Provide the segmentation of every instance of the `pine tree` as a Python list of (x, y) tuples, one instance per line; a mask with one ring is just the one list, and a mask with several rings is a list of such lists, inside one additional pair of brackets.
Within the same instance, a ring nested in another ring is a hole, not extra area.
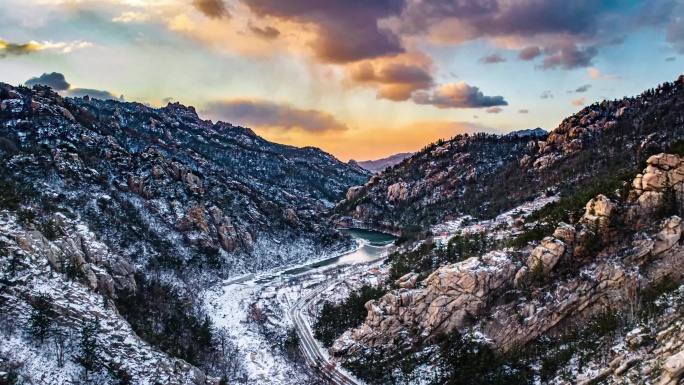
[(39, 339), (41, 344), (44, 343), (45, 338), (50, 334), (55, 317), (55, 313), (52, 307), (52, 299), (48, 294), (42, 293), (37, 296), (37, 297), (31, 313), (30, 319), (29, 332), (35, 337)]
[(85, 370), (85, 378), (88, 379), (88, 373), (99, 370), (101, 364), (101, 360), (99, 355), (100, 351), (100, 347), (98, 342), (97, 337), (100, 332), (100, 323), (98, 318), (96, 317), (94, 321), (90, 321), (85, 324), (81, 332), (81, 339), (79, 344), (80, 352), (75, 358), (76, 362), (83, 366)]
[(667, 217), (679, 214), (679, 207), (676, 190), (671, 184), (668, 176), (666, 173), (665, 190), (663, 196), (663, 200), (661, 205), (659, 208), (660, 213), (659, 213), (661, 217)]

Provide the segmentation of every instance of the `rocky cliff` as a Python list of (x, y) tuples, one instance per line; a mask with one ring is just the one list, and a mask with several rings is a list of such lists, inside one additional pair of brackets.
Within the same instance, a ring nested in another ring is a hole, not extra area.
[[(635, 316), (641, 307), (649, 307), (645, 295), (666, 282), (679, 283), (684, 272), (684, 248), (681, 244), (682, 230), (681, 210), (684, 197), (684, 158), (671, 154), (657, 154), (648, 159), (646, 168), (631, 181), (630, 188), (610, 199), (602, 194), (587, 202), (583, 215), (572, 223), (561, 223), (534, 247), (506, 248), (441, 267), (421, 281), (415, 272), (403, 276), (395, 284), (399, 289), (390, 292), (378, 300), (367, 302), (368, 317), (361, 327), (346, 332), (330, 349), (331, 354), (344, 362), (366, 356), (371, 351), (385, 352), (386, 357), (424, 349), (439, 340), (441, 335), (466, 328), (496, 348), (505, 351), (530, 344), (542, 338), (558, 339), (573, 325), (582, 325), (606, 310), (621, 313), (635, 330), (624, 337), (628, 347), (618, 348), (619, 354), (607, 353), (604, 359), (610, 359), (611, 364), (599, 371), (576, 377), (594, 384), (609, 378), (618, 383), (628, 383), (635, 378), (648, 383), (677, 384), (682, 374), (678, 332), (670, 323), (682, 322), (681, 315), (664, 312), (646, 321)], [(646, 361), (646, 365), (635, 365), (637, 361)], [(555, 383), (564, 383), (557, 377)]]
[[(6, 376), (8, 372), (23, 373), (17, 380), (44, 384), (71, 383), (82, 376), (81, 368), (72, 361), (78, 346), (78, 334), (86, 323), (98, 320), (101, 328), (97, 338), (102, 364), (109, 369), (110, 375), (95, 375), (92, 380), (106, 381), (108, 377), (119, 380), (134, 379), (139, 383), (161, 381), (168, 384), (216, 384), (220, 380), (207, 377), (202, 371), (182, 360), (170, 358), (138, 337), (127, 322), (121, 317), (114, 303), (103, 299), (112, 297), (118, 290), (136, 290), (134, 275), (137, 269), (98, 240), (84, 225), (57, 214), (55, 219), (62, 236), (50, 241), (39, 231), (26, 226), (14, 215), (5, 212), (0, 215), (0, 272), (0, 304), (2, 311), (0, 322), (3, 342), (0, 346), (0, 372)], [(49, 296), (53, 321), (50, 331), (51, 341), (47, 349), (30, 338), (35, 308), (40, 296)], [(74, 282), (74, 276), (82, 277), (81, 282)], [(40, 377), (32, 377), (31, 373), (40, 373)], [(0, 374), (0, 380), (9, 380)]]

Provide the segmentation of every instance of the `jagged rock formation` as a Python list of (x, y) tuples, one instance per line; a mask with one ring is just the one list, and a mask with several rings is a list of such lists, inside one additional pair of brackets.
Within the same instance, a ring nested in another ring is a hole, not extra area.
[[(343, 362), (370, 349), (386, 351), (415, 349), (430, 345), (440, 334), (467, 327), (477, 330), (496, 347), (504, 350), (533, 340), (542, 335), (552, 337), (562, 334), (567, 325), (584, 323), (590, 316), (608, 308), (617, 309), (634, 308), (639, 301), (639, 293), (668, 277), (678, 279), (684, 271), (684, 248), (680, 243), (682, 233), (681, 218), (661, 210), (670, 190), (681, 200), (684, 179), (679, 176), (684, 169), (684, 159), (672, 154), (658, 154), (647, 159), (648, 166), (633, 182), (634, 190), (617, 202), (601, 194), (587, 203), (584, 215), (573, 224), (562, 223), (536, 247), (522, 250), (522, 259), (518, 250), (508, 249), (440, 267), (425, 280), (418, 282), (416, 274), (407, 274), (396, 283), (400, 289), (390, 292), (378, 300), (367, 302), (368, 316), (362, 327), (347, 332), (330, 348), (330, 353)], [(652, 360), (650, 379), (661, 375), (657, 362), (665, 363), (661, 384), (676, 384), (684, 371), (678, 342), (674, 347), (670, 343), (666, 348), (642, 352)], [(606, 375), (621, 375), (629, 370), (634, 361), (618, 360)], [(654, 206), (642, 196), (658, 193), (660, 205)], [(502, 296), (502, 292), (517, 292), (525, 295)], [(680, 329), (671, 328), (670, 335)]]

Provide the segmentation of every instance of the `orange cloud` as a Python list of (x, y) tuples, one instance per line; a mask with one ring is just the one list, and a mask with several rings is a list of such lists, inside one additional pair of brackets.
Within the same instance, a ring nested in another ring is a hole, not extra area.
[(595, 79), (616, 80), (620, 79), (622, 78), (618, 75), (604, 75), (597, 69), (592, 67), (588, 67), (587, 70), (590, 76), (591, 77)]
[(586, 103), (586, 99), (587, 98), (583, 97), (579, 99), (577, 99), (572, 101), (572, 104), (576, 106), (582, 106)]

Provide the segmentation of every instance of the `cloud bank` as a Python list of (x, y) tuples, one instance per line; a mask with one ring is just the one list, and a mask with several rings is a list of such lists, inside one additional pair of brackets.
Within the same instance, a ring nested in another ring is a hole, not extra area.
[(323, 133), (333, 131), (345, 131), (349, 128), (329, 112), (309, 109), (301, 109), (286, 103), (279, 103), (263, 100), (235, 99), (226, 101), (216, 101), (208, 104), (202, 113), (212, 118), (246, 126), (261, 128), (271, 128), (285, 130), (299, 129), (311, 133)]

